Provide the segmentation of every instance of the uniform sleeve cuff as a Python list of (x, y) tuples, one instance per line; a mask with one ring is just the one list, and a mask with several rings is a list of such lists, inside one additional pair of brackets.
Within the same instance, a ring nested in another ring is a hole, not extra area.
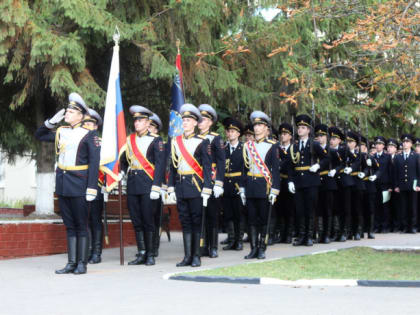
[(153, 184), (151, 190), (156, 192), (160, 192), (161, 188), (161, 187), (154, 185)]
[(50, 123), (48, 119), (44, 122), (44, 124), (48, 129), (52, 129), (55, 128), (55, 125)]
[(171, 193), (175, 192), (174, 191), (174, 187), (169, 187), (167, 191), (168, 194)]
[(162, 184), (162, 185), (161, 189), (166, 190), (168, 190), (168, 186), (166, 184)]
[(275, 195), (278, 196), (280, 192), (281, 191), (277, 189), (273, 189), (273, 187), (270, 192), (270, 193)]
[(215, 185), (223, 188), (223, 183), (224, 185), (223, 181), (217, 180), (215, 181)]
[(208, 188), (203, 188), (202, 193), (205, 194), (211, 195), (212, 193), (212, 189)]
[(97, 194), (97, 189), (87, 188), (86, 193), (86, 194), (96, 196)]

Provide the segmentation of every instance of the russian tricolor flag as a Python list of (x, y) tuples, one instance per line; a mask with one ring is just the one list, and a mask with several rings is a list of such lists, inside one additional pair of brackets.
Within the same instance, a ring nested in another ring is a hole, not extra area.
[(106, 189), (109, 193), (118, 183), (119, 165), (119, 159), (122, 153), (124, 153), (126, 144), (126, 135), (125, 122), (122, 102), (120, 85), (119, 56), (119, 47), (117, 42), (113, 49), (113, 54), (109, 79), (107, 92), (105, 112), (102, 135), (102, 142), (100, 156), (100, 169), (106, 173)]

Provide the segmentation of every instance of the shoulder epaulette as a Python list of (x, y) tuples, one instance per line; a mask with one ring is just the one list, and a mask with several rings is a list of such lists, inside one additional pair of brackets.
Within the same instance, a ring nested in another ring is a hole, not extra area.
[(271, 139), (267, 139), (267, 142), (272, 144), (276, 144), (276, 141)]
[(197, 135), (197, 137), (202, 139), (206, 139), (206, 136), (201, 135)]
[(211, 135), (215, 136), (219, 136), (219, 134), (215, 132), (210, 132)]
[(83, 128), (91, 131), (95, 129), (94, 128), (90, 126), (84, 125), (80, 126)]
[(150, 136), (155, 137), (159, 137), (159, 135), (154, 133), (151, 133), (150, 131)]

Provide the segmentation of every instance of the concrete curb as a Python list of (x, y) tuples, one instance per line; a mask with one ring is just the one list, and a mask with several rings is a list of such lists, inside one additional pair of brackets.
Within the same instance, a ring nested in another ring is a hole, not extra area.
[[(162, 277), (166, 280), (175, 280), (199, 282), (216, 283), (249, 284), (272, 285), (278, 285), (294, 287), (311, 286), (320, 286), (324, 287), (331, 286), (353, 287), (357, 286), (370, 287), (388, 287), (411, 288), (420, 288), (420, 281), (398, 280), (365, 280), (343, 279), (314, 279), (310, 280), (304, 279), (293, 281), (262, 277), (261, 278), (243, 277), (211, 276), (180, 275), (185, 272), (178, 272), (176, 273), (167, 274)], [(365, 246), (381, 251), (392, 250), (409, 251), (416, 250), (420, 250), (420, 247), (406, 246)], [(352, 247), (340, 249), (333, 249), (314, 252), (308, 254), (282, 258), (279, 259), (287, 259), (310, 255), (315, 255), (344, 250), (354, 247)], [(260, 263), (277, 259), (271, 259), (269, 260), (263, 260), (256, 262), (249, 262), (252, 263)], [(207, 271), (208, 268), (202, 269)]]

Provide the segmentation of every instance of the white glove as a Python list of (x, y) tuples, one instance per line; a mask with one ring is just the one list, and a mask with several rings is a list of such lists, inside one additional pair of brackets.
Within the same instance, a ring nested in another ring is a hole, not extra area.
[(366, 160), (366, 162), (367, 166), (371, 167), (372, 165), (372, 161), (370, 158)]
[(359, 178), (362, 179), (366, 177), (364, 176), (366, 176), (364, 172), (359, 172), (358, 175)]
[(203, 207), (207, 207), (208, 201), (208, 200), (210, 197), (210, 195), (203, 193), (202, 192), (201, 196), (203, 200)]
[(352, 172), (352, 168), (351, 167), (347, 167), (344, 169), (344, 173), (348, 175), (349, 174)]
[(288, 184), (288, 188), (290, 193), (295, 194), (295, 186), (293, 182), (289, 182)]
[(332, 178), (336, 175), (336, 169), (333, 169), (328, 172), (328, 176)]
[(65, 110), (64, 108), (59, 111), (51, 118), (48, 121), (50, 124), (55, 125), (62, 121), (64, 119), (65, 115)]
[(125, 174), (125, 172), (121, 170), (119, 174), (118, 175), (118, 181), (120, 181), (124, 178)]
[(223, 196), (224, 189), (221, 187), (217, 185), (214, 185), (213, 189), (213, 193), (216, 199), (217, 198), (219, 198), (222, 194)]
[(319, 170), (320, 166), (317, 162), (316, 164), (312, 165), (309, 169), (310, 172), (315, 173)]
[(88, 194), (87, 192), (86, 197), (86, 199), (88, 202), (93, 201), (96, 197), (96, 195)]
[(242, 187), (240, 188), (238, 193), (241, 199), (243, 206), (247, 205), (246, 204), (246, 201), (245, 188)]
[(375, 175), (371, 175), (373, 176), (369, 176), (369, 181), (374, 182), (377, 178), (377, 176)]
[(103, 194), (104, 198), (104, 202), (108, 202), (109, 197), (109, 193), (105, 191)]
[(177, 200), (175, 192), (171, 192), (171, 194), (170, 192), (167, 200), (169, 202), (167, 203), (174, 204), (178, 201)]
[(270, 202), (273, 206), (276, 200), (276, 197), (278, 196), (274, 195), (276, 194), (270, 193), (268, 197), (269, 202)]
[(159, 199), (160, 195), (160, 193), (155, 191), (151, 191), (150, 194), (150, 198), (151, 200), (155, 200)]
[(416, 191), (418, 190), (416, 189), (417, 187), (417, 183), (415, 181), (413, 184), (413, 190)]

